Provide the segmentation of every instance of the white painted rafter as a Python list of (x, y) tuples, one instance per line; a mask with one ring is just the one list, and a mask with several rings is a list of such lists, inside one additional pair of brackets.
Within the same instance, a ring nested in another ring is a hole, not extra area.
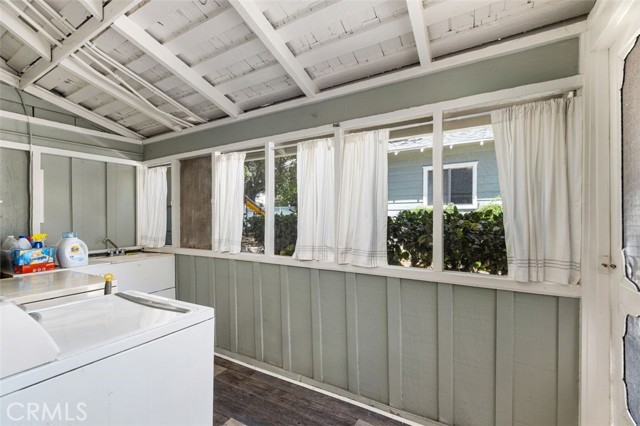
[(24, 91), (43, 100), (47, 101), (91, 122), (106, 129), (128, 138), (139, 140), (144, 137), (118, 124), (107, 118), (97, 114), (79, 105), (36, 85), (31, 85), (24, 89)]
[(33, 29), (12, 12), (4, 3), (0, 2), (0, 24), (22, 42), (47, 61), (51, 61), (52, 55), (50, 42), (41, 34)]
[(81, 26), (78, 30), (69, 36), (60, 46), (53, 49), (51, 61), (47, 62), (40, 60), (33, 65), (22, 75), (21, 82), (21, 87), (24, 88), (32, 84), (54, 68), (63, 60), (83, 46), (86, 42), (90, 41), (99, 34), (110, 26), (114, 20), (142, 1), (143, 0), (119, 0), (110, 2), (103, 8), (104, 12), (102, 21), (92, 18)]
[(192, 87), (204, 97), (221, 109), (231, 117), (236, 117), (243, 112), (242, 110), (213, 86), (201, 77), (200, 75), (152, 37), (128, 17), (123, 16), (114, 21), (113, 28), (147, 54), (152, 57), (184, 82)]
[(420, 61), (420, 65), (423, 67), (427, 66), (432, 60), (430, 41), (424, 17), (424, 10), (422, 6), (422, 0), (406, 0), (408, 12)]
[(103, 19), (103, 4), (102, 0), (78, 0), (96, 19), (101, 20)]
[(147, 104), (135, 95), (115, 83), (97, 71), (87, 64), (75, 58), (70, 57), (63, 60), (60, 64), (65, 70), (72, 73), (82, 79), (108, 93), (115, 98), (137, 110), (143, 113), (152, 119), (175, 131), (180, 131), (183, 129), (174, 123), (167, 115)]
[(320, 91), (317, 86), (311, 79), (303, 67), (297, 60), (277, 32), (272, 26), (262, 12), (257, 4), (252, 0), (229, 0), (232, 5), (244, 20), (246, 24), (253, 31), (305, 94), (307, 97), (312, 97)]

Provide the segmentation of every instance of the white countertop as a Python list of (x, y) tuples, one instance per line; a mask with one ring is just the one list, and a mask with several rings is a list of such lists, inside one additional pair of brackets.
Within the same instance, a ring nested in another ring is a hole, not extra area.
[(104, 288), (104, 278), (96, 275), (92, 275), (67, 269), (62, 269), (52, 273), (36, 273), (26, 274), (0, 280), (0, 296), (5, 297), (17, 303), (23, 304), (45, 299), (49, 299), (97, 290)]

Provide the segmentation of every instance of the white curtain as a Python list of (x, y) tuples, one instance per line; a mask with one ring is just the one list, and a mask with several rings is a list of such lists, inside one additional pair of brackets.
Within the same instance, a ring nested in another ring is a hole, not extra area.
[(318, 139), (299, 143), (297, 149), (297, 163), (298, 217), (297, 238), (294, 258), (300, 260), (335, 261), (334, 228), (334, 151), (332, 139)]
[(213, 221), (213, 235), (214, 251), (234, 253), (239, 253), (241, 249), (244, 207), (244, 162), (246, 153), (239, 153), (219, 154), (215, 158), (214, 204)]
[(387, 265), (387, 155), (389, 130), (378, 130), (376, 131), (345, 135), (342, 149), (342, 168), (338, 212), (338, 262), (342, 264), (350, 263), (354, 265), (371, 267)]
[(492, 121), (495, 140), (501, 193), (504, 211), (504, 220), (509, 276), (520, 282), (538, 282), (545, 281), (566, 284), (576, 284), (580, 279), (582, 162), (582, 105), (580, 97), (550, 100), (512, 107), (492, 112)]
[(167, 181), (166, 177), (167, 167), (146, 168), (143, 175), (142, 191), (140, 240), (138, 244), (148, 247), (158, 248), (164, 246), (166, 239), (167, 217)]

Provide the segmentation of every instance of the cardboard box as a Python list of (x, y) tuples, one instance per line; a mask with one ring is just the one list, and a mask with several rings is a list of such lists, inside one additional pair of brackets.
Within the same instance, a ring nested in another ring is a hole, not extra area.
[(13, 267), (14, 273), (19, 274), (52, 270), (55, 268), (55, 247), (44, 247), (35, 249), (21, 250), (17, 249), (13, 251)]

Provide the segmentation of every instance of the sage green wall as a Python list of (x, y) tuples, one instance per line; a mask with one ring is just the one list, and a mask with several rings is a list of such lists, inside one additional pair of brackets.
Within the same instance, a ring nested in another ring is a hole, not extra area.
[(180, 153), (308, 128), (422, 105), (572, 76), (579, 73), (579, 44), (577, 38), (564, 41), (423, 76), (373, 89), (279, 112), (165, 140), (145, 146), (144, 155), (147, 160)]
[(214, 307), (216, 311), (216, 351), (365, 402), (375, 401), (381, 408), (461, 426), (512, 425), (570, 426), (578, 424), (579, 300), (353, 273), (213, 258), (179, 255), (176, 259), (177, 297), (181, 300)]
[(27, 234), (29, 231), (30, 207), (29, 202), (29, 152), (4, 148), (0, 148), (0, 242), (9, 235), (13, 235), (17, 238), (21, 234)]
[[(137, 160), (142, 160), (143, 154), (143, 145), (128, 143), (106, 138), (97, 137), (35, 124), (31, 123), (31, 142), (35, 145), (107, 156)], [(23, 92), (21, 100), (16, 89), (0, 82), (0, 110), (7, 111), (22, 115), (26, 112), (28, 116), (34, 117), (78, 127), (108, 132), (96, 126), (84, 119), (73, 115), (59, 107)], [(29, 128), (27, 123), (5, 118), (0, 118), (0, 140), (29, 144)], [(24, 107), (21, 101), (24, 100)]]

